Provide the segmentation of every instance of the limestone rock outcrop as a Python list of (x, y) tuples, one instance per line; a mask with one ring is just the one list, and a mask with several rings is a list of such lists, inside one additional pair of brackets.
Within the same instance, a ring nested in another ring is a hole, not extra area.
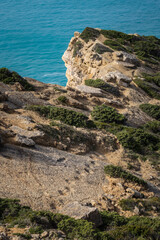
[[(67, 49), (64, 54), (62, 58), (65, 63), (66, 69), (67, 67), (66, 75), (68, 79), (67, 86), (74, 87), (78, 85), (83, 85), (86, 79), (102, 79), (107, 82), (112, 80), (117, 81), (117, 84), (126, 86), (131, 82), (133, 77), (137, 75), (138, 72), (143, 72), (148, 71), (147, 67), (145, 68), (144, 64), (133, 54), (122, 51), (114, 51), (111, 47), (104, 45), (105, 38), (100, 34), (96, 40), (92, 40), (92, 39), (87, 42), (84, 41), (79, 34), (75, 34), (75, 36), (71, 40)], [(81, 47), (77, 50), (77, 45)]]

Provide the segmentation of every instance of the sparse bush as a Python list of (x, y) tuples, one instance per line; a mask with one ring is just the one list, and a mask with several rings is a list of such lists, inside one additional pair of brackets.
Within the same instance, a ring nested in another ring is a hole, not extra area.
[(114, 51), (105, 46), (99, 43), (96, 43), (93, 48), (92, 51), (93, 49), (96, 53), (101, 54), (105, 53), (106, 52), (112, 52)]
[(133, 199), (121, 199), (119, 203), (119, 205), (122, 209), (124, 211), (133, 211), (136, 205), (135, 200)]
[(147, 240), (149, 239), (154, 240), (158, 240), (160, 235), (160, 219), (158, 218), (151, 218), (135, 216), (130, 218), (127, 224), (123, 226), (119, 227), (116, 228), (110, 231), (109, 232), (113, 239), (118, 240), (123, 240), (134, 239), (132, 240), (139, 239), (143, 239)]
[(0, 82), (2, 82), (6, 84), (10, 84), (12, 85), (16, 83), (17, 82), (18, 82), (23, 86), (24, 90), (29, 91), (33, 91), (34, 89), (33, 85), (32, 85), (29, 83), (17, 73), (13, 71), (11, 71), (6, 68), (0, 68)]
[(92, 40), (94, 40), (99, 37), (100, 33), (99, 31), (93, 28), (88, 27), (87, 26), (81, 34), (80, 37), (81, 38), (86, 42), (87, 42), (91, 39)]
[(129, 42), (133, 42), (138, 41), (139, 38), (137, 36), (133, 35), (129, 35), (125, 33), (113, 30), (101, 30), (101, 32), (100, 33), (104, 35), (106, 38), (117, 39), (119, 39), (116, 41), (122, 41), (120, 42), (124, 44), (127, 43), (127, 41)]
[(44, 232), (44, 231), (41, 226), (37, 226), (35, 227), (31, 227), (29, 230), (30, 234), (40, 234)]
[(124, 216), (120, 216), (119, 214), (115, 212), (110, 212), (104, 211), (100, 213), (102, 218), (103, 224), (101, 227), (103, 230), (107, 230), (108, 227), (121, 226), (125, 225), (128, 221)]
[(121, 178), (127, 181), (139, 184), (145, 187), (147, 187), (147, 183), (142, 179), (141, 179), (130, 173), (122, 169), (122, 167), (118, 166), (111, 165), (107, 165), (104, 170), (106, 174), (110, 176), (110, 177), (117, 178)]
[(153, 83), (157, 85), (159, 88), (160, 86), (160, 73), (159, 72), (153, 75), (151, 75), (144, 73), (142, 75), (145, 79), (147, 82)]
[(157, 120), (160, 120), (160, 106), (158, 105), (146, 104), (142, 104), (139, 106), (141, 110), (151, 117)]
[(94, 123), (90, 120), (89, 121), (88, 117), (81, 113), (70, 110), (63, 108), (52, 106), (51, 106), (32, 105), (31, 105), (27, 107), (28, 110), (32, 110), (37, 112), (41, 115), (47, 118), (54, 120), (59, 120), (69, 125), (72, 125), (78, 127), (85, 127), (90, 128), (94, 127)]
[(151, 151), (158, 150), (159, 146), (158, 147), (159, 142), (159, 138), (152, 134), (147, 132), (142, 129), (128, 128), (125, 129), (115, 134), (123, 147), (128, 148), (132, 150), (137, 153), (144, 153), (148, 151)]
[(63, 95), (62, 95), (57, 98), (58, 102), (63, 103), (61, 104), (66, 104), (68, 101), (67, 97)]
[(104, 43), (106, 45), (117, 51), (127, 51), (127, 49), (121, 45), (121, 44), (116, 41), (112, 40), (105, 40)]
[(67, 90), (60, 88), (56, 86), (55, 87), (54, 85), (53, 90), (57, 92), (67, 93)]
[(93, 110), (91, 114), (93, 120), (96, 121), (104, 123), (115, 123), (119, 124), (124, 123), (125, 119), (125, 117), (121, 114), (118, 113), (114, 108), (107, 106), (103, 104), (104, 105), (98, 106), (96, 106)]
[(58, 225), (58, 229), (62, 230), (66, 234), (69, 239), (76, 239), (74, 238), (80, 239), (84, 239), (88, 240), (95, 239), (96, 237), (96, 233), (95, 231), (92, 223), (84, 220), (76, 220), (72, 218), (67, 218), (69, 219), (62, 220)]
[(78, 41), (75, 43), (74, 44), (73, 57), (76, 57), (79, 51), (83, 46), (82, 42), (80, 41)]
[(152, 86), (147, 82), (143, 80), (137, 78), (137, 79), (134, 80), (134, 81), (137, 85), (139, 87), (144, 91), (152, 98), (159, 99), (160, 101), (160, 94), (159, 90), (152, 85)]
[(157, 214), (160, 210), (160, 198), (156, 197), (152, 197), (154, 198), (143, 199), (145, 200), (139, 199), (124, 199), (120, 200), (119, 204), (122, 209), (122, 210), (127, 211), (133, 211), (135, 207), (135, 206), (139, 208), (140, 210), (143, 209), (145, 210), (145, 215), (147, 212), (148, 211), (154, 211), (156, 210)]
[(160, 121), (155, 121), (157, 120), (148, 122), (141, 127), (145, 129), (145, 130), (149, 130), (153, 132), (154, 133), (155, 133), (159, 134), (160, 132)]
[(92, 79), (89, 79), (85, 80), (85, 85), (97, 88), (99, 88), (116, 96), (120, 96), (120, 94), (119, 89), (107, 83), (100, 79), (95, 79), (97, 80)]
[(113, 30), (101, 30), (100, 33), (104, 35), (107, 39), (108, 38), (112, 40), (106, 40), (108, 41), (107, 45), (110, 45), (113, 49), (118, 50), (123, 50), (128, 51), (137, 55), (137, 57), (143, 60), (153, 64), (158, 64), (157, 59), (159, 62), (160, 58), (160, 39), (157, 38), (153, 36), (141, 36), (131, 35), (117, 31)]

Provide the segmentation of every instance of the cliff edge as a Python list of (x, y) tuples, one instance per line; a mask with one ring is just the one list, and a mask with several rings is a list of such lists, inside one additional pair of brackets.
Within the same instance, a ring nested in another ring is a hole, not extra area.
[[(0, 178), (0, 198), (20, 198), (21, 204), (29, 205), (35, 210), (45, 210), (68, 215), (77, 219), (86, 219), (98, 226), (105, 228), (107, 212), (116, 212), (126, 217), (139, 216), (159, 217), (160, 211), (160, 186), (159, 182), (160, 158), (160, 40), (152, 36), (145, 37), (134, 34), (125, 34), (117, 31), (86, 28), (81, 34), (76, 32), (63, 56), (67, 70), (66, 75), (68, 79), (66, 87), (50, 84), (46, 84), (27, 77), (22, 77), (17, 73), (6, 68), (0, 68), (0, 163), (1, 167)], [(100, 238), (91, 237), (79, 239), (108, 239), (105, 234), (104, 238)], [(106, 211), (102, 215), (99, 211)], [(111, 239), (125, 239), (120, 237)]]

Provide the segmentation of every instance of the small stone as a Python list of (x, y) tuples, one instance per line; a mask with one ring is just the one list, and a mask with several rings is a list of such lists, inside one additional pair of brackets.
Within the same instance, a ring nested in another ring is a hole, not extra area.
[(80, 33), (76, 31), (75, 33), (74, 31), (74, 37), (78, 38), (80, 35)]
[(44, 231), (41, 235), (42, 238), (47, 237), (48, 237), (49, 233), (46, 231)]
[(128, 192), (132, 194), (131, 197), (134, 198), (144, 198), (144, 194), (141, 193), (136, 190), (131, 188), (127, 188), (126, 191), (127, 192)]
[(34, 240), (39, 240), (40, 238), (40, 234), (33, 234), (31, 235)]
[(16, 143), (18, 143), (23, 146), (26, 145), (24, 146), (29, 146), (30, 147), (35, 145), (35, 142), (31, 139), (21, 135), (17, 134), (15, 138)]
[(8, 104), (4, 103), (0, 103), (0, 111), (6, 111), (10, 108), (8, 108)]
[(134, 209), (135, 210), (133, 210), (136, 215), (140, 215), (140, 211), (138, 207), (136, 205)]

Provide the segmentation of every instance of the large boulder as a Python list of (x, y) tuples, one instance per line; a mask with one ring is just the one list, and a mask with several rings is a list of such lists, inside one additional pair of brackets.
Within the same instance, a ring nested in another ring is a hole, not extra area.
[(96, 227), (100, 226), (102, 223), (101, 215), (100, 214), (97, 208), (93, 207), (86, 206), (81, 204), (78, 202), (72, 202), (74, 203), (69, 203), (69, 204), (64, 206), (60, 211), (63, 214), (67, 215), (76, 219), (84, 219), (89, 221), (95, 224)]
[(127, 53), (128, 52), (120, 51), (116, 51), (114, 54), (117, 59), (117, 60), (125, 62), (136, 65), (139, 65), (139, 61), (136, 57), (135, 55)]
[(88, 94), (90, 94), (94, 96), (102, 96), (103, 94), (102, 95), (102, 90), (98, 88), (91, 87), (84, 85), (80, 85), (76, 86), (76, 89), (81, 92)]
[(112, 82), (116, 82), (117, 84), (121, 86), (121, 85), (126, 87), (131, 83), (132, 79), (118, 71), (113, 71), (115, 72), (111, 72), (107, 73), (104, 77), (104, 80)]

